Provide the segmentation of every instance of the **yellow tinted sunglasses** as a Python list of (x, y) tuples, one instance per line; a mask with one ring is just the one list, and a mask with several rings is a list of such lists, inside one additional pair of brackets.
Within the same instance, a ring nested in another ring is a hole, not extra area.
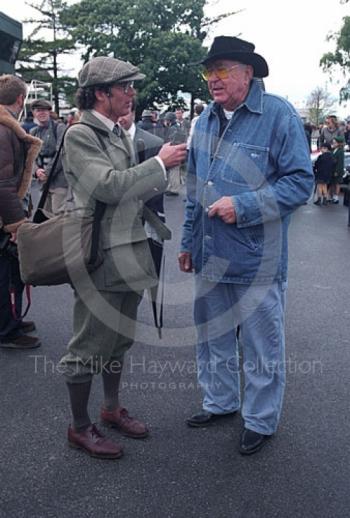
[(215, 73), (215, 76), (221, 80), (227, 79), (229, 76), (229, 72), (234, 68), (238, 67), (239, 65), (240, 64), (236, 64), (230, 67), (221, 66), (210, 68), (204, 68), (201, 73), (202, 76), (205, 81), (208, 81)]

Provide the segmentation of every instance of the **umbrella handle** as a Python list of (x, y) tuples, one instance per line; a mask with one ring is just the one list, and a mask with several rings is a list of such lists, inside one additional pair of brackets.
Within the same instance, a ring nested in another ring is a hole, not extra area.
[(161, 262), (160, 272), (161, 274), (160, 282), (161, 286), (160, 302), (159, 319), (157, 313), (157, 302), (154, 300), (152, 300), (152, 307), (155, 327), (157, 328), (159, 338), (162, 339), (163, 317), (164, 302), (165, 284), (165, 255), (163, 251)]

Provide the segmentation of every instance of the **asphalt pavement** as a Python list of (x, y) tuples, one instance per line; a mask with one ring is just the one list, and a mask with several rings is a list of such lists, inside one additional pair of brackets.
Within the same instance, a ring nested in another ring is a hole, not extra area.
[[(66, 443), (66, 432), (70, 417), (66, 389), (57, 364), (65, 349), (72, 331), (72, 290), (67, 286), (33, 289), (33, 302), (28, 318), (35, 320), (43, 347), (29, 352), (0, 350), (1, 429), (0, 518), (193, 518), (342, 518), (350, 514), (350, 428), (349, 423), (350, 365), (350, 278), (349, 274), (350, 230), (347, 225), (347, 209), (342, 206), (317, 207), (310, 203), (297, 211), (290, 226), (290, 259), (286, 330), (287, 387), (279, 433), (258, 453), (250, 457), (242, 457), (237, 451), (242, 422), (239, 415), (205, 429), (190, 429), (184, 423), (185, 418), (201, 408), (201, 395), (196, 383), (195, 364), (195, 336), (192, 319), (192, 277), (178, 272), (176, 261), (184, 206), (182, 196), (166, 199), (166, 213), (175, 238), (166, 246), (165, 326), (163, 339), (159, 339), (153, 327), (149, 301), (145, 299), (140, 306), (137, 340), (127, 357), (122, 382), (121, 399), (132, 415), (144, 419), (151, 427), (151, 437), (144, 441), (122, 438), (116, 431), (100, 426), (109, 437), (121, 441), (125, 450), (124, 458), (116, 461), (95, 460), (79, 451), (69, 449)], [(90, 404), (91, 418), (98, 421), (102, 394), (101, 379), (95, 378)]]

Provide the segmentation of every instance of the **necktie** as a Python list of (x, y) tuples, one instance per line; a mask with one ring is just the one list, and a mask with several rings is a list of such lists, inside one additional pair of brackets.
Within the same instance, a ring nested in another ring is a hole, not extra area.
[(121, 129), (119, 125), (117, 124), (115, 124), (112, 131), (113, 131), (113, 133), (117, 135), (119, 137), (121, 137)]
[(132, 166), (136, 164), (135, 154), (132, 140), (127, 132), (122, 132), (122, 130), (119, 124), (115, 124), (112, 131), (115, 134), (120, 138), (121, 138), (124, 145), (129, 153), (131, 162), (130, 165)]

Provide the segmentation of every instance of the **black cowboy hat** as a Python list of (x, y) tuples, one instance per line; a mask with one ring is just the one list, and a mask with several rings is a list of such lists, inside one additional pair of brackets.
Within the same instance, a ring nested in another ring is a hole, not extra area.
[(236, 37), (224, 36), (220, 36), (215, 38), (211, 47), (207, 55), (200, 63), (206, 65), (210, 62), (221, 59), (231, 59), (252, 66), (254, 70), (254, 76), (261, 78), (268, 76), (269, 71), (267, 63), (261, 55), (254, 53), (255, 45), (251, 43)]

